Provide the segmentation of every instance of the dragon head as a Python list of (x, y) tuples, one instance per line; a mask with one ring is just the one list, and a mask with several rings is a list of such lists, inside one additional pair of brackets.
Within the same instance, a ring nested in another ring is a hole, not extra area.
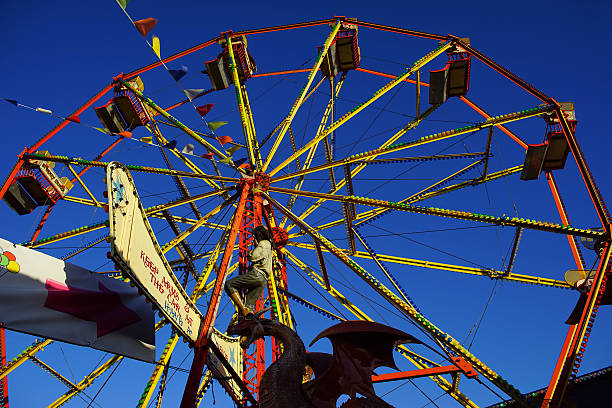
[(241, 337), (240, 344), (243, 349), (247, 349), (250, 345), (258, 339), (264, 337), (265, 333), (265, 328), (264, 324), (270, 319), (264, 319), (260, 317), (270, 308), (268, 308), (246, 316), (247, 317), (242, 317), (234, 324), (228, 327), (227, 332), (228, 335), (236, 335)]

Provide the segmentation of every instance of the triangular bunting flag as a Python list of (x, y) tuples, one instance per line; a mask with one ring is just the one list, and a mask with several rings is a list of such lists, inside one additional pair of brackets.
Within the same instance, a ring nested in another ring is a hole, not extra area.
[(139, 139), (141, 140), (139, 141), (147, 143), (152, 144), (152, 137), (143, 137)]
[(221, 121), (214, 121), (212, 122), (208, 122), (208, 128), (213, 132), (217, 129), (224, 125), (225, 125), (229, 122)]
[(240, 167), (245, 163), (247, 159), (246, 158), (242, 158), (240, 159), (239, 159), (235, 161), (234, 160), (234, 164), (238, 166), (239, 167)]
[(205, 89), (185, 89), (184, 92), (186, 96), (189, 100), (192, 100), (196, 98), (205, 91), (203, 90)]
[(139, 20), (134, 22), (134, 24), (136, 28), (141, 34), (144, 37), (152, 30), (157, 23), (157, 19), (151, 18), (147, 18), (145, 19)]
[(165, 148), (172, 149), (176, 148), (177, 143), (176, 140), (172, 140), (162, 146)]
[(178, 81), (187, 74), (188, 70), (187, 66), (184, 65), (178, 70), (169, 69), (168, 72), (171, 74), (175, 81)]
[(157, 56), (157, 57), (161, 59), (160, 46), (160, 41), (158, 37), (157, 36), (153, 36), (152, 41), (152, 48)]
[(44, 108), (37, 107), (36, 106), (35, 111), (48, 114), (51, 115), (53, 114), (52, 111)]
[(214, 105), (214, 103), (210, 103), (212, 104), (208, 104), (196, 107), (196, 110), (202, 117), (209, 113), (212, 108)]
[(194, 151), (194, 145), (192, 144), (188, 144), (182, 149), (181, 153), (186, 154), (192, 155)]
[(67, 116), (66, 120), (77, 123), (81, 123), (80, 120), (80, 118), (76, 115), (72, 115), (68, 117)]
[(12, 105), (17, 106), (19, 105), (17, 101), (16, 100), (8, 99), (5, 98), (3, 99), (9, 103), (14, 104)]
[(211, 160), (213, 159), (213, 153), (206, 153), (201, 156), (203, 158), (205, 158)]
[(123, 136), (121, 137), (131, 138), (132, 134), (131, 132), (127, 131), (121, 131), (123, 132), (119, 132), (118, 135)]
[[(217, 137), (217, 139), (222, 146), (225, 144), (230, 142), (234, 140), (229, 136), (219, 136), (221, 137)], [(210, 123), (209, 124), (210, 126)]]
[(117, 0), (120, 6), (125, 10), (125, 9), (127, 6), (130, 0)]
[(103, 133), (108, 134), (108, 131), (106, 129), (97, 127), (92, 127), (95, 129)]
[(225, 151), (231, 156), (242, 147), (238, 146), (235, 145)]
[(224, 158), (219, 161), (220, 163), (231, 164), (231, 162), (232, 162), (230, 157), (225, 157), (227, 158)]

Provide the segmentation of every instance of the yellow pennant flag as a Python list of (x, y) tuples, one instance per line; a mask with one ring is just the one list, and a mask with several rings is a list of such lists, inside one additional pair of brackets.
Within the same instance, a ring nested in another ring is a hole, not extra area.
[(103, 133), (108, 134), (108, 130), (102, 128), (94, 127), (93, 128)]
[(158, 37), (157, 36), (153, 36), (152, 39), (152, 47), (157, 56), (161, 59), (160, 52), (160, 41)]
[(231, 156), (238, 150), (240, 149), (240, 146), (233, 146), (225, 151)]
[(139, 140), (142, 142), (148, 143), (151, 144), (152, 142), (152, 137), (143, 137)]

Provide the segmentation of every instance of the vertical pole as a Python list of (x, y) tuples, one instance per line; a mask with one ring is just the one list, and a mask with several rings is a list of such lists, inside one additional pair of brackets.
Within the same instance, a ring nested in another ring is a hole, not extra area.
[(487, 175), (489, 158), (491, 142), (492, 141), (493, 127), (490, 127), (489, 130), (486, 147), (485, 151), (484, 166), (482, 178), (482, 180), (485, 180)]
[(415, 120), (418, 120), (420, 116), (420, 98), (421, 100), (420, 93), (420, 70), (417, 70), (416, 73), (416, 111)]
[(194, 408), (198, 389), (208, 354), (208, 344), (215, 321), (226, 276), (227, 269), (234, 247), (244, 212), (247, 197), (251, 186), (248, 179), (244, 179), (239, 188), (242, 188), (240, 199), (238, 203), (225, 249), (206, 314), (200, 330), (199, 336), (194, 348), (194, 357), (180, 406), (182, 408)]
[[(8, 386), (7, 377), (5, 376), (0, 382), (0, 408), (9, 408), (8, 390)], [(4, 368), (7, 364), (6, 359), (5, 332), (4, 327), (0, 323), (0, 368)]]
[[(600, 263), (579, 322), (575, 325), (570, 326), (569, 330), (542, 404), (542, 408), (558, 408), (562, 401), (573, 366), (579, 351), (579, 347), (583, 340), (591, 317), (598, 300), (598, 296), (608, 270), (608, 264), (612, 248), (611, 244), (607, 243), (602, 252), (600, 259)], [(609, 224), (606, 229), (610, 228)]]
[[(260, 194), (254, 193), (247, 198), (242, 224), (239, 233), (239, 272), (241, 275), (247, 273), (248, 269), (248, 253), (254, 246), (254, 241), (252, 232), (255, 227), (261, 225), (261, 199)], [(258, 399), (258, 391), (261, 378), (265, 370), (265, 341), (263, 338), (255, 341), (253, 351), (243, 350), (243, 371), (242, 378), (246, 386), (253, 395)], [(255, 307), (257, 311), (263, 309), (263, 294), (257, 301)], [(263, 367), (261, 363), (263, 360)]]

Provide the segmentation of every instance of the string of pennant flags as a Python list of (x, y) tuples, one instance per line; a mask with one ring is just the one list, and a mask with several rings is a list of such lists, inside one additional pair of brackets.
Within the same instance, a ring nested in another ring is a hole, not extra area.
[[(154, 18), (147, 18), (134, 21), (127, 11), (126, 8), (130, 0), (115, 0), (119, 5), (150, 48), (152, 49), (162, 65), (167, 71), (187, 98), (175, 106), (190, 103), (203, 121), (211, 134), (201, 134), (216, 141), (223, 147), (228, 157), (218, 160), (214, 159), (214, 154), (209, 151), (203, 154), (198, 154), (193, 144), (185, 144), (180, 153), (203, 158), (213, 161), (226, 164), (235, 168), (243, 168), (248, 165), (246, 157), (233, 160), (233, 156), (243, 145), (234, 142), (231, 136), (218, 136), (214, 133), (221, 127), (229, 123), (225, 121), (206, 121), (205, 117), (213, 108), (215, 104), (211, 103), (196, 106), (194, 100), (210, 92), (203, 89), (184, 89), (179, 82), (189, 71), (188, 67), (183, 65), (178, 69), (170, 69), (161, 58), (160, 39), (153, 34), (149, 43), (147, 36), (157, 24), (158, 20)], [(32, 110), (88, 127), (108, 135), (117, 136), (168, 149), (176, 149), (178, 141), (172, 140), (161, 146), (154, 143), (151, 136), (134, 139), (131, 132), (127, 131), (116, 133), (104, 128), (82, 123), (78, 115), (63, 116), (55, 114), (52, 110), (40, 107), (34, 107), (21, 103), (17, 100), (4, 98), (5, 101), (15, 106)], [(233, 144), (225, 150), (225, 144)], [(147, 126), (148, 130), (152, 130)]]
[[(183, 65), (178, 69), (170, 69), (165, 63), (161, 57), (161, 50), (160, 39), (155, 35), (151, 35), (151, 43), (146, 39), (149, 34), (157, 24), (158, 20), (150, 17), (134, 21), (126, 9), (130, 0), (116, 0), (117, 2), (136, 29), (144, 39), (147, 45), (152, 49), (162, 65), (166, 69), (177, 85), (187, 97), (188, 102), (192, 105), (214, 137), (222, 146), (232, 141), (231, 137), (227, 136), (218, 137), (214, 132), (220, 127), (228, 123), (224, 121), (206, 121), (205, 115), (209, 113), (215, 104), (213, 103), (197, 106), (193, 101), (198, 97), (206, 93), (203, 89), (184, 89), (179, 82), (188, 72), (188, 67)], [(237, 161), (232, 160), (232, 155), (241, 147), (235, 145), (225, 150), (229, 157), (219, 160), (219, 162), (239, 167), (247, 161), (240, 159)], [(200, 157), (212, 158), (212, 153), (208, 152)], [(150, 139), (146, 138), (147, 142)]]
[(40, 112), (59, 119), (68, 121), (85, 126), (106, 134), (115, 135), (130, 138), (132, 135), (132, 133), (128, 131), (124, 131), (117, 133), (111, 132), (106, 129), (82, 123), (78, 115), (73, 115), (66, 117), (59, 115), (55, 114), (52, 110), (46, 108), (38, 107), (34, 107), (21, 103), (16, 100), (12, 99), (2, 98), (7, 102), (14, 106), (19, 107), (25, 108), (33, 111)]
[[(2, 98), (8, 103), (16, 107), (20, 107), (51, 116), (62, 120), (66, 120), (98, 131), (113, 136), (117, 136), (159, 147), (166, 148), (171, 150), (177, 148), (177, 140), (171, 140), (167, 143), (163, 145), (154, 144), (152, 136), (141, 137), (140, 139), (132, 139), (132, 132), (124, 131), (117, 133), (112, 132), (104, 128), (94, 126), (81, 122), (79, 116), (73, 115), (67, 117), (55, 114), (51, 109), (30, 106), (22, 103), (14, 99)], [(246, 166), (247, 158), (240, 158), (232, 161), (233, 155), (243, 146), (235, 144), (225, 150), (229, 158), (218, 160), (218, 162), (230, 165), (233, 163), (236, 167), (243, 168)], [(193, 144), (189, 143), (182, 147), (181, 153), (187, 155), (204, 158), (213, 161), (217, 161), (212, 153), (208, 152), (203, 154), (198, 154)], [(223, 146), (234, 141), (230, 136), (219, 136), (214, 138)], [(229, 122), (222, 121), (212, 121), (208, 123), (209, 129), (217, 129)], [(210, 106), (206, 109), (210, 110)]]

